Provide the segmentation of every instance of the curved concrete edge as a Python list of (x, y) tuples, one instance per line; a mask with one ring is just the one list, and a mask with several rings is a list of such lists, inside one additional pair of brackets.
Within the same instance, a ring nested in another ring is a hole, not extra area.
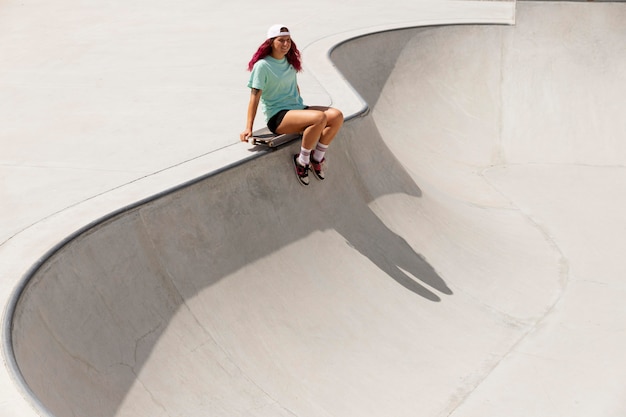
[[(330, 57), (334, 49), (344, 43), (357, 38), (371, 34), (389, 31), (418, 27), (473, 24), (492, 24), (511, 25), (515, 23), (515, 12), (514, 3), (492, 2), (471, 2), (473, 7), (457, 16), (444, 18), (432, 16), (409, 22), (365, 28), (353, 31), (341, 33), (321, 39), (305, 48), (303, 52), (307, 58), (307, 66), (311, 71), (316, 79), (323, 87), (331, 98), (331, 105), (341, 109), (348, 119), (367, 111), (368, 107), (366, 102), (338, 70)], [(483, 11), (488, 8), (489, 12), (486, 17)]]
[[(20, 234), (20, 242), (26, 242), (25, 247), (13, 242), (3, 248), (3, 259), (22, 259), (23, 251), (32, 252), (32, 248), (28, 243), (34, 244), (43, 254), (23, 272), (4, 305), (2, 320), (2, 356), (5, 367), (0, 369), (8, 371), (5, 375), (0, 370), (0, 385), (3, 395), (0, 409), (9, 415), (30, 416), (33, 406), (39, 416), (54, 417), (36, 397), (24, 380), (14, 356), (12, 334), (12, 318), (21, 295), (30, 280), (47, 260), (78, 236), (116, 216), (164, 196), (259, 157), (269, 152), (263, 149), (256, 149), (252, 154), (249, 148), (237, 144), (208, 154), (181, 165), (143, 178), (139, 181), (131, 183), (56, 214), (34, 225)], [(75, 230), (61, 240), (56, 239), (52, 231), (66, 230), (71, 228)], [(92, 213), (97, 213), (98, 217), (85, 225), (79, 224)], [(2, 264), (0, 270), (3, 276), (12, 272)], [(14, 275), (20, 274), (17, 268), (25, 266), (21, 264), (13, 266)], [(206, 166), (215, 167), (207, 173)], [(138, 199), (128, 204), (133, 198)], [(43, 249), (47, 244), (49, 249)], [(185, 178), (191, 178), (181, 182)]]
[[(53, 417), (37, 399), (25, 383), (14, 358), (11, 337), (13, 312), (22, 291), (32, 276), (45, 261), (75, 237), (112, 217), (194, 183), (266, 154), (264, 150), (251, 152), (251, 148), (237, 143), (141, 178), (50, 215), (14, 236), (0, 248), (0, 277), (21, 277), (15, 280), (6, 279), (0, 282), (3, 309), (2, 322), (2, 355), (4, 366), (0, 368), (0, 410), (4, 415)], [(330, 58), (333, 49), (342, 43), (369, 34), (413, 27), (470, 24), (515, 24), (515, 2), (451, 1), (445, 7), (436, 9), (419, 19), (388, 25), (364, 28), (334, 35), (321, 39), (303, 49), (308, 68), (330, 98), (331, 105), (342, 109), (348, 121), (368, 111), (367, 104), (338, 71)], [(34, 253), (44, 253), (33, 263)]]

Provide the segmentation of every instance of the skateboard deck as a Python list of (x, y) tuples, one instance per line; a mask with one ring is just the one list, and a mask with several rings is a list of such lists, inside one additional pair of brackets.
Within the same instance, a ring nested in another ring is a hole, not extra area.
[(272, 133), (267, 127), (254, 132), (253, 134), (248, 140), (249, 143), (253, 145), (260, 145), (269, 147), (273, 148), (300, 138), (301, 138), (301, 134), (278, 134)]

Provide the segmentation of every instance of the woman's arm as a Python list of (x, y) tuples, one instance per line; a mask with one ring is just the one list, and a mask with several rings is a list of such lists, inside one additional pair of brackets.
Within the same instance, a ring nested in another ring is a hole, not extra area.
[(263, 91), (253, 88), (251, 90), (250, 98), (248, 106), (247, 115), (246, 129), (240, 134), (240, 141), (246, 141), (252, 136), (253, 126), (262, 92)]

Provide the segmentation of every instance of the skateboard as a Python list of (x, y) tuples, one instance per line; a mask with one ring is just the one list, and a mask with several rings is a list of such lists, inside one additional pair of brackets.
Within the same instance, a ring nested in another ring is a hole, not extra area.
[(253, 134), (248, 140), (249, 143), (253, 145), (259, 145), (266, 146), (272, 148), (279, 146), (297, 139), (301, 138), (301, 134), (278, 134), (272, 133), (267, 127), (254, 132)]

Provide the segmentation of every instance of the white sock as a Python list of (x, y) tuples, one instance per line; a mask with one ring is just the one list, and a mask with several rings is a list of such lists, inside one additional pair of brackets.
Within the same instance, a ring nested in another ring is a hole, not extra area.
[(320, 162), (324, 159), (325, 154), (329, 146), (318, 142), (313, 155), (315, 161)]
[(305, 166), (309, 165), (310, 161), (311, 150), (306, 149), (302, 147), (299, 156), (298, 161), (300, 165)]

